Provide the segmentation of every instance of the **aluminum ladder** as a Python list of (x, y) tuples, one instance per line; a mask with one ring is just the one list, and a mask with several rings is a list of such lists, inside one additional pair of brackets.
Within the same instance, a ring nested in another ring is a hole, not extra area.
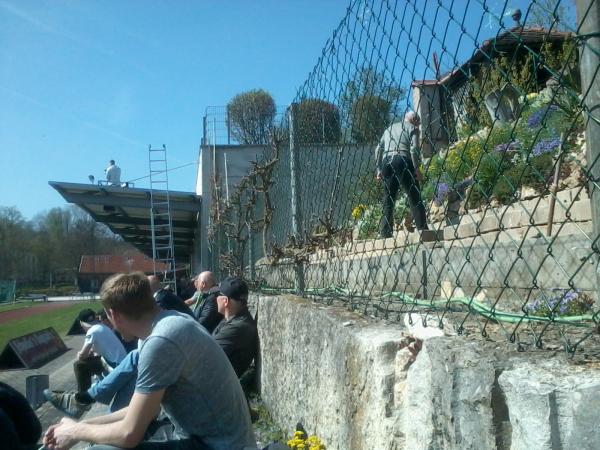
[(156, 148), (148, 147), (150, 180), (151, 222), (153, 266), (155, 276), (161, 274), (163, 287), (170, 287), (173, 292), (177, 292), (174, 244), (168, 182), (168, 170), (166, 145)]

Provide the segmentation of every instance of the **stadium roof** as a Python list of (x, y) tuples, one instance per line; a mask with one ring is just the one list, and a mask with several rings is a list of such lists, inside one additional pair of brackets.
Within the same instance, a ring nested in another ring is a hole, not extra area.
[[(152, 240), (150, 210), (150, 189), (135, 188), (49, 181), (50, 186), (57, 190), (67, 202), (77, 205), (88, 213), (98, 222), (107, 225), (110, 230), (148, 256), (152, 256)], [(169, 191), (169, 199), (176, 259), (182, 263), (186, 263), (191, 254), (201, 205), (201, 197), (191, 192)], [(166, 200), (166, 194), (155, 191), (153, 195), (157, 201)]]

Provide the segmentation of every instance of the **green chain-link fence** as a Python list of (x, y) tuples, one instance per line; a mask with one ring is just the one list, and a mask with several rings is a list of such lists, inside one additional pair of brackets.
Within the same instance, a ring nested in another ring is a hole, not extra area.
[(600, 318), (597, 269), (599, 224), (597, 191), (598, 119), (598, 2), (594, 1), (546, 0), (528, 2), (354, 0), (323, 50), (321, 56), (285, 115), (271, 131), (272, 139), (226, 202), (216, 177), (210, 227), (213, 267), (221, 273), (243, 273), (267, 292), (294, 292), (327, 302), (336, 300), (364, 313), (398, 321), (403, 313), (419, 311), (429, 326), (451, 326), (460, 333), (507, 339), (523, 348), (562, 346), (569, 352), (586, 347), (600, 355), (596, 329)]

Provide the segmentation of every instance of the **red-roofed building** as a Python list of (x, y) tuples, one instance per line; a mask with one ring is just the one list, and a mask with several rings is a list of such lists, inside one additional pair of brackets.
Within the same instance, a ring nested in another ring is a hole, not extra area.
[[(121, 255), (82, 255), (81, 257), (77, 280), (80, 292), (98, 292), (103, 282), (112, 275), (118, 273), (125, 273), (139, 271), (148, 274), (154, 273), (154, 263), (152, 259), (145, 255), (139, 252), (128, 252)], [(157, 263), (156, 271), (163, 271), (166, 266), (162, 263)]]

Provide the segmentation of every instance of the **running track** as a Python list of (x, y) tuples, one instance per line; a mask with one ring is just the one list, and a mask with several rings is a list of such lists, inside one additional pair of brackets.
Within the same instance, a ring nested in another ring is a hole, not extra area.
[(69, 306), (69, 302), (51, 302), (37, 305), (27, 308), (22, 308), (14, 310), (4, 311), (6, 312), (0, 312), (0, 324), (10, 322), (16, 320), (22, 319), (53, 310), (65, 308), (65, 307)]

